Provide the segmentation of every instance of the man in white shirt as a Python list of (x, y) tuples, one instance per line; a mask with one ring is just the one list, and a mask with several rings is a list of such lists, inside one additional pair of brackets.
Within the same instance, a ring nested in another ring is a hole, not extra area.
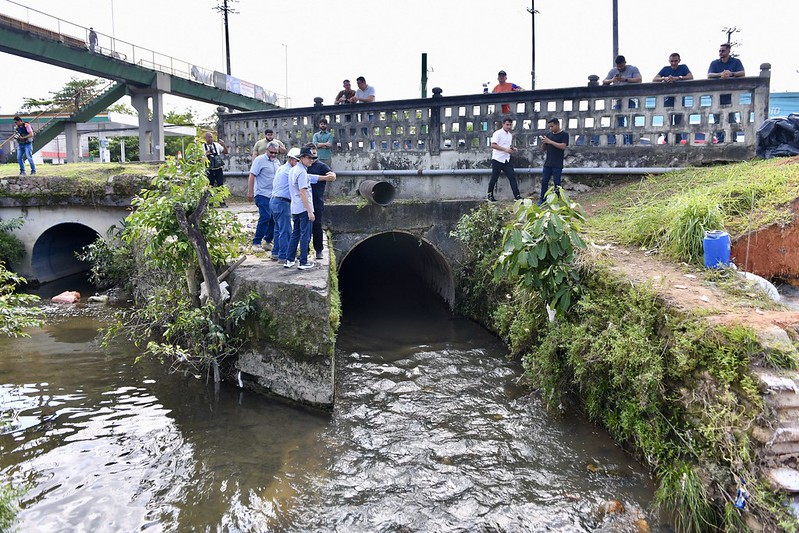
[(356, 79), (358, 90), (356, 90), (355, 96), (350, 99), (350, 103), (367, 103), (374, 102), (376, 97), (375, 94), (375, 87), (367, 85), (365, 78), (361, 76)]
[[(307, 170), (317, 158), (310, 148), (303, 147), (298, 157), (299, 163), (289, 170), (289, 190), (291, 197), (291, 212), (293, 224), (293, 229), (288, 246), (285, 268), (292, 268), (296, 265), (298, 269), (303, 270), (314, 268), (316, 263), (308, 260), (308, 251), (311, 238), (312, 224), (315, 220), (309, 179)], [(299, 247), (299, 264), (296, 263), (298, 245)]]
[(513, 165), (510, 160), (510, 156), (519, 150), (512, 146), (512, 136), (511, 131), (513, 127), (513, 120), (510, 118), (505, 118), (502, 124), (502, 128), (494, 132), (491, 139), (492, 157), (492, 173), (488, 188), (487, 200), (492, 202), (496, 201), (494, 194), (494, 190), (499, 177), (500, 171), (504, 171), (509, 181), (515, 200), (521, 199)]

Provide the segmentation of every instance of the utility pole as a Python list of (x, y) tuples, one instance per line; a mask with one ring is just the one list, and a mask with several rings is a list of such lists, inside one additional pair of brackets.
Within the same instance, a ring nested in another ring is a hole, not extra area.
[(422, 53), (421, 60), (421, 98), (427, 98), (427, 83), (428, 79), (427, 64), (427, 53)]
[(532, 45), (531, 50), (531, 90), (535, 90), (536, 80), (536, 54), (535, 31), (535, 15), (540, 13), (535, 9), (534, 5), (535, 1), (531, 0), (531, 7), (527, 8), (527, 12), (531, 15), (532, 24), (531, 39)]
[(611, 61), (612, 63), (615, 62), (615, 58), (619, 55), (618, 32), (618, 0), (612, 0), (612, 7), (613, 29), (612, 27), (613, 35), (613, 57)]
[(215, 6), (214, 9), (222, 13), (223, 15), (223, 19), (225, 35), (226, 61), (227, 75), (231, 75), (230, 48), (229, 42), (228, 15), (231, 14), (235, 14), (239, 13), (229, 6), (229, 3), (233, 3), (239, 0), (222, 0), (222, 5)]

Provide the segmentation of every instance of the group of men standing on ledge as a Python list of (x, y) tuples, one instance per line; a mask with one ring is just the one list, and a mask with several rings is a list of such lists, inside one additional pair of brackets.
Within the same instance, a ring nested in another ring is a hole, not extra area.
[[(542, 173), (539, 206), (544, 202), (551, 179), (556, 191), (560, 188), (565, 151), (569, 143), (569, 135), (560, 128), (560, 124), (558, 118), (552, 118), (547, 121), (548, 132), (539, 138), (541, 149), (545, 151), (545, 157)], [(496, 202), (495, 189), (500, 173), (504, 172), (509, 182), (514, 199), (522, 199), (510, 156), (518, 151), (512, 144), (513, 119), (508, 117), (503, 120), (502, 127), (494, 132), (491, 139), (492, 157), (492, 172), (488, 188), (487, 201)], [(712, 61), (708, 69), (707, 78), (724, 78), (745, 77), (745, 70), (740, 60), (730, 55), (731, 47), (730, 43), (722, 43), (719, 48), (719, 59)], [(615, 68), (611, 69), (603, 81), (603, 85), (641, 83), (642, 77), (638, 67), (627, 65), (625, 56), (620, 55), (615, 58)], [(679, 53), (672, 53), (669, 57), (669, 64), (659, 71), (652, 81), (669, 83), (694, 79), (689, 67), (680, 64), (681, 59)], [(498, 83), (491, 92), (496, 93), (522, 91), (522, 87), (507, 81), (507, 73), (501, 69), (498, 73)], [(510, 114), (510, 104), (502, 104), (502, 114)]]
[[(745, 70), (741, 61), (737, 58), (731, 56), (731, 45), (727, 43), (722, 43), (719, 48), (719, 58), (711, 62), (706, 76), (710, 79), (741, 77), (745, 76)], [(628, 65), (624, 56), (620, 55), (615, 58), (615, 67), (611, 69), (603, 81), (603, 85), (618, 84), (642, 83), (642, 76), (638, 68), (632, 65)], [(694, 80), (694, 76), (686, 65), (680, 64), (681, 58), (678, 53), (672, 53), (669, 57), (669, 64), (661, 69), (652, 81), (672, 83), (678, 81)]]
[[(312, 269), (317, 265), (309, 258), (310, 242), (312, 237), (316, 260), (323, 260), (323, 234), (321, 219), (324, 207), (325, 183), (336, 180), (336, 175), (331, 169), (333, 138), (326, 119), (322, 118), (319, 123), (320, 130), (313, 135), (313, 142), (286, 151), (285, 145), (274, 137), (273, 130), (266, 130), (265, 138), (257, 142), (253, 149), (253, 159), (249, 174), (247, 198), (258, 206), (259, 216), (252, 244), (253, 252), (271, 251), (269, 260), (278, 262), (285, 268)], [(279, 154), (287, 154), (286, 162), (282, 165), (278, 158)]]
[(368, 85), (364, 77), (361, 76), (356, 79), (358, 90), (352, 90), (350, 80), (346, 79), (343, 82), (343, 89), (335, 96), (334, 103), (337, 105), (355, 103), (367, 103), (374, 102), (376, 98), (375, 88)]

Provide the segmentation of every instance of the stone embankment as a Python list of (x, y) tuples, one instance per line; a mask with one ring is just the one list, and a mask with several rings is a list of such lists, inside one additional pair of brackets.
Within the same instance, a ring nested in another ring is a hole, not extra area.
[[(612, 262), (612, 268), (635, 283), (648, 283), (671, 306), (684, 312), (693, 312), (712, 323), (732, 325), (738, 324), (752, 328), (757, 334), (763, 353), (784, 359), (799, 360), (799, 304), (788, 304), (782, 309), (762, 310), (756, 304), (746, 305), (732, 301), (730, 296), (706, 280), (702, 271), (655, 258), (640, 251), (611, 246), (607, 246), (599, 252)], [(761, 427), (752, 428), (751, 435), (757, 443), (762, 475), (775, 490), (786, 493), (799, 501), (799, 371), (784, 371), (753, 365), (752, 370), (758, 379), (766, 410)], [(786, 255), (774, 247), (772, 242), (769, 250), (750, 249), (750, 254), (773, 253), (790, 256), (787, 260), (796, 262), (796, 251)]]
[[(333, 357), (335, 341), (335, 329), (331, 323), (331, 261), (329, 247), (325, 246), (324, 259), (315, 261), (317, 268), (301, 271), (296, 268), (285, 269), (281, 263), (270, 260), (271, 252), (248, 253), (245, 261), (230, 274), (229, 281), (232, 299), (255, 290), (258, 296), (255, 315), (247, 321), (249, 341), (240, 352), (229, 377), (242, 386), (257, 392), (324, 409), (332, 407), (334, 392), (334, 372)], [(251, 213), (251, 205), (232, 207), (246, 227), (251, 228), (257, 220), (257, 213)]]

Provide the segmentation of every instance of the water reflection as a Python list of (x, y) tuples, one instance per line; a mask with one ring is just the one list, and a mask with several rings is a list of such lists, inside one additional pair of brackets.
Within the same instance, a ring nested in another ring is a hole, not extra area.
[(134, 365), (137, 349), (121, 342), (106, 350), (98, 345), (96, 331), (107, 320), (100, 308), (82, 305), (50, 314), (50, 323), (27, 339), (0, 339), (0, 404), (20, 415), (0, 436), (0, 469), (20, 483), (30, 484), (20, 517), (19, 531), (428, 531), (634, 531), (629, 522), (603, 521), (595, 509), (609, 498), (619, 499), (633, 514), (649, 504), (653, 488), (645, 472), (603, 434), (576, 416), (548, 416), (536, 398), (516, 384), (521, 368), (506, 359), (502, 345), (476, 325), (443, 312), (440, 305), (430, 303), (403, 314), (401, 305), (379, 313), (375, 307), (350, 307), (338, 340), (336, 407), (331, 416), (279, 403), (226, 385), (216, 395), (203, 379), (168, 373), (166, 367), (147, 359)]
[[(296, 484), (301, 487), (291, 511), (273, 517), (276, 529), (298, 531), (526, 531), (545, 530), (594, 531), (604, 524), (596, 509), (609, 499), (620, 499), (627, 507), (639, 510), (650, 502), (652, 486), (645, 472), (593, 426), (573, 416), (552, 417), (545, 414), (540, 403), (515, 384), (521, 369), (505, 359), (503, 347), (484, 330), (467, 321), (427, 311), (406, 328), (404, 323), (363, 317), (343, 324), (338, 365), (340, 370), (333, 423), (324, 435), (324, 472), (307, 472)], [(631, 520), (614, 522), (613, 531), (634, 530)], [(602, 464), (600, 471), (587, 470), (589, 464)]]

